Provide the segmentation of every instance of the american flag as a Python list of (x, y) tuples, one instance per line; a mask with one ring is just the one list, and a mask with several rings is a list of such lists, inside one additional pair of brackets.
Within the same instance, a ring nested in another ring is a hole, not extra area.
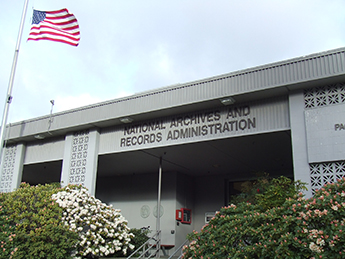
[(63, 9), (55, 11), (42, 11), (34, 10), (33, 13), (32, 24), (28, 40), (48, 40), (60, 42), (69, 44), (74, 46), (78, 46), (80, 39), (80, 33), (79, 26), (77, 20), (74, 15), (70, 13), (67, 9)]

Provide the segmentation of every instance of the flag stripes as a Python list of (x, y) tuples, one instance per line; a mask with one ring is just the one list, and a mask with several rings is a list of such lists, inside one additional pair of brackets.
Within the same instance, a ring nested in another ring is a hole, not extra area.
[(34, 10), (33, 15), (32, 24), (28, 40), (48, 40), (65, 43), (69, 44), (73, 46), (78, 46), (80, 39), (80, 32), (78, 22), (74, 15), (70, 13), (67, 9), (62, 9), (55, 11), (42, 11)]

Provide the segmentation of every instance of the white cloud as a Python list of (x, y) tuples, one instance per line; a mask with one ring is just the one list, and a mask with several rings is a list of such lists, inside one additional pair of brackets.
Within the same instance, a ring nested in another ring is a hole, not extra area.
[(88, 93), (84, 93), (77, 96), (58, 96), (54, 101), (54, 105), (53, 112), (59, 112), (84, 106), (92, 104), (103, 101), (99, 97), (93, 96), (92, 96)]

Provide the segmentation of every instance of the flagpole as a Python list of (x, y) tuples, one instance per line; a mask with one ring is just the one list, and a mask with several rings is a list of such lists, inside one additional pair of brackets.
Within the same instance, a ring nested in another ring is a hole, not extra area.
[(6, 129), (7, 117), (8, 119), (9, 106), (12, 100), (12, 91), (15, 73), (17, 62), (22, 34), (25, 20), (26, 12), (27, 12), (28, 0), (25, 0), (21, 20), (17, 41), (14, 55), (10, 77), (5, 103), (2, 120), (0, 138), (0, 165), (2, 162), (2, 155), (5, 144), (5, 137), (4, 137)]

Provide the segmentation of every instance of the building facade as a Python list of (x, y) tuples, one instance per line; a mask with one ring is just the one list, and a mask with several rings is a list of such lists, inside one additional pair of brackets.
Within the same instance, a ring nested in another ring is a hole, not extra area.
[[(8, 192), (17, 188), (22, 181), (33, 184), (59, 182), (63, 184), (83, 184), (95, 196), (121, 210), (131, 227), (138, 228), (149, 225), (154, 231), (157, 217), (161, 218), (162, 244), (177, 246), (183, 242), (187, 233), (194, 229), (199, 230), (219, 208), (229, 203), (243, 181), (254, 179), (258, 172), (266, 172), (273, 176), (283, 175), (307, 183), (309, 197), (325, 183), (335, 181), (345, 175), (345, 48), (341, 48), (200, 80), (171, 86), (54, 114), (7, 125), (7, 137), (1, 165), (0, 192)], [(161, 189), (161, 207), (157, 209), (158, 173), (161, 161), (162, 170)], [(185, 218), (180, 214), (186, 212)]]

